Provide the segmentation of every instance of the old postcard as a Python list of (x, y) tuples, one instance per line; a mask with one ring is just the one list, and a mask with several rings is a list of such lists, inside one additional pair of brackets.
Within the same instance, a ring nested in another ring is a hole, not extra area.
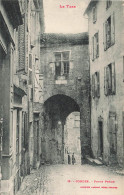
[(120, 195), (124, 194), (124, 1), (120, 0), (0, 0), (0, 195), (94, 195)]

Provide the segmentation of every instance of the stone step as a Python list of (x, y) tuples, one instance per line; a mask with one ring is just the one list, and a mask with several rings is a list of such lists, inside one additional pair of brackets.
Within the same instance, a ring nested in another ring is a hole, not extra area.
[(102, 160), (96, 159), (94, 159), (88, 156), (86, 156), (86, 159), (88, 163), (93, 165), (102, 166), (104, 164), (100, 161)]
[(96, 159), (94, 159), (94, 163), (99, 166), (103, 165), (103, 164), (100, 160)]
[(93, 161), (94, 159), (88, 156), (86, 156), (86, 159), (87, 163), (93, 165), (94, 164)]
[(115, 172), (120, 175), (123, 175), (124, 177), (124, 169), (120, 170), (116, 170)]

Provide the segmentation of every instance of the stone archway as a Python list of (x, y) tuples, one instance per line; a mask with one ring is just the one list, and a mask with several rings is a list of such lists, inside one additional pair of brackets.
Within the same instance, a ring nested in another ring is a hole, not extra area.
[[(43, 120), (42, 135), (42, 141), (41, 145), (43, 158), (46, 162), (51, 164), (54, 163), (63, 163), (64, 161), (64, 127), (67, 116), (71, 113), (76, 111), (79, 112), (82, 110), (83, 106), (79, 106), (76, 101), (72, 98), (68, 96), (61, 94), (57, 94), (47, 99), (44, 104)], [(87, 140), (84, 133), (81, 133), (81, 143), (82, 153), (82, 157), (83, 159), (84, 150), (86, 154), (86, 152), (84, 147), (83, 146), (83, 140), (82, 138), (84, 138), (85, 142), (85, 147), (88, 148), (86, 145)], [(82, 117), (81, 120), (81, 127), (84, 127), (85, 123), (84, 117)], [(83, 128), (83, 132), (84, 130), (86, 128)]]

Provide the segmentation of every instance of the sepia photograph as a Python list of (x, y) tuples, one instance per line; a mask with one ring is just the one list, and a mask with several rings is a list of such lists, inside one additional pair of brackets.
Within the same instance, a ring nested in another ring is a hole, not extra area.
[(0, 0), (0, 195), (111, 195), (124, 195), (124, 0)]

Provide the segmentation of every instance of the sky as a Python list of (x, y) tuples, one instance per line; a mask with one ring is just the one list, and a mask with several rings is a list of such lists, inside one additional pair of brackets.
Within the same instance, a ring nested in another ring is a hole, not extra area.
[[(88, 4), (89, 0), (43, 0), (44, 2), (44, 6), (45, 24), (45, 32), (48, 33), (79, 33), (88, 31), (88, 21), (87, 16), (83, 16), (83, 14)], [(75, 8), (67, 8), (66, 5), (75, 6), (77, 7)], [(61, 6), (65, 6), (65, 8), (60, 8), (60, 4)]]

